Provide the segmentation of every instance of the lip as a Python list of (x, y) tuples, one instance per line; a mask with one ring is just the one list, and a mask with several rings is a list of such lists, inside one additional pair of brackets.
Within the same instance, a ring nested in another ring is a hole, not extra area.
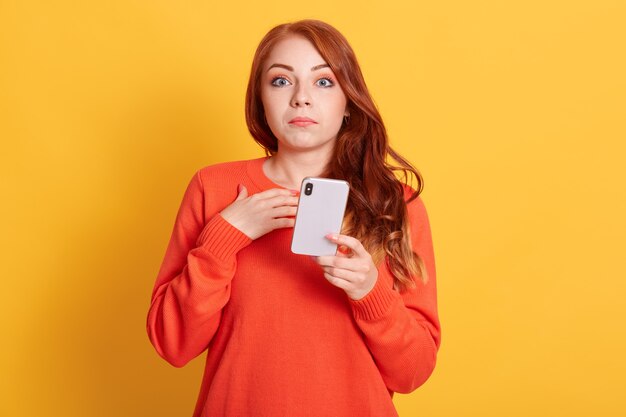
[(293, 124), (299, 126), (307, 126), (313, 124), (317, 124), (317, 122), (312, 119), (305, 117), (297, 117), (289, 121), (289, 124)]

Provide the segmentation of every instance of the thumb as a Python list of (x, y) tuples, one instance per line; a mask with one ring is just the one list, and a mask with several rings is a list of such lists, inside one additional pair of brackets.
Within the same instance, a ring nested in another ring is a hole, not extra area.
[(238, 184), (238, 194), (236, 200), (240, 200), (244, 199), (248, 197), (248, 192), (245, 186), (241, 184)]

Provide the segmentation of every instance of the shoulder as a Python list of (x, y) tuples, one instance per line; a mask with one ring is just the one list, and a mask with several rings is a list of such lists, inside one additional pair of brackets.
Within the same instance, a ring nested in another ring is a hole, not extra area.
[(247, 165), (250, 160), (239, 160), (235, 161), (228, 161), (216, 163), (199, 168), (195, 174), (203, 184), (208, 185), (216, 181), (222, 182), (226, 179), (232, 177), (237, 177), (244, 173)]
[(237, 195), (237, 184), (243, 182), (246, 175), (247, 167), (250, 160), (238, 160), (216, 163), (199, 168), (194, 174), (190, 181), (187, 193), (193, 194), (192, 198), (203, 202), (206, 218), (221, 210), (233, 201)]
[[(428, 215), (421, 193), (415, 198), (407, 203), (407, 211), (409, 220), (412, 226), (428, 224)], [(404, 198), (405, 202), (409, 200), (417, 191), (412, 187), (403, 183), (402, 185), (404, 192)]]
[[(407, 217), (409, 232), (413, 248), (421, 255), (432, 252), (432, 241), (430, 220), (424, 202), (420, 193), (415, 199), (407, 203)], [(417, 191), (408, 185), (403, 185), (404, 188), (405, 202)], [(433, 272), (429, 272), (431, 275)]]
[(409, 199), (416, 193), (416, 189), (406, 184), (402, 183), (404, 201), (407, 202), (407, 210), (412, 212), (419, 211), (425, 211), (425, 206), (422, 197), (421, 193), (416, 197), (409, 202)]

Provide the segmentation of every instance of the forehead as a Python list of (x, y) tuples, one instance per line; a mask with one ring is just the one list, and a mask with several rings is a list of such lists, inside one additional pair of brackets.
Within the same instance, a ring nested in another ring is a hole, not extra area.
[(269, 54), (264, 66), (266, 69), (271, 65), (277, 63), (288, 65), (295, 68), (302, 67), (309, 68), (315, 65), (326, 63), (325, 61), (311, 42), (302, 36), (292, 35), (276, 43)]

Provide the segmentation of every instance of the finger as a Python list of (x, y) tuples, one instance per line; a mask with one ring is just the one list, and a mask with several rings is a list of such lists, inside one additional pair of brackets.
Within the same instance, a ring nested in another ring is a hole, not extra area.
[(297, 211), (297, 207), (289, 206), (278, 206), (280, 207), (275, 207), (271, 210), (271, 214), (272, 218), (287, 217), (291, 217), (295, 216)]
[(343, 245), (349, 248), (359, 256), (365, 256), (370, 255), (365, 249), (359, 240), (350, 236), (339, 234), (329, 234), (325, 237), (333, 242), (338, 244)]
[(316, 262), (321, 266), (333, 266), (333, 260), (334, 256), (329, 255), (327, 256), (317, 256), (316, 258)]
[(318, 262), (322, 268), (334, 268), (350, 270), (354, 270), (356, 269), (355, 265), (355, 261), (345, 257), (331, 256), (318, 256)]
[(367, 273), (370, 267), (361, 260), (350, 259), (342, 258), (337, 258), (337, 259), (334, 265), (325, 265), (321, 268), (332, 275), (340, 276), (345, 278), (352, 279), (358, 278), (359, 274)]
[(338, 268), (330, 272), (331, 274), (332, 275), (345, 280), (349, 282), (355, 282), (359, 279), (359, 274), (352, 270)]
[(348, 271), (342, 270), (334, 272), (324, 272), (325, 278), (334, 285), (345, 289), (351, 287), (353, 283), (353, 274)]
[(286, 206), (297, 206), (299, 201), (299, 197), (290, 195), (288, 196), (281, 195), (270, 198), (263, 200), (267, 205), (271, 207)]
[(294, 227), (295, 223), (295, 219), (294, 218), (286, 217), (282, 217), (280, 218), (276, 218), (271, 220), (272, 229), (283, 228)]
[(327, 273), (324, 273), (324, 277), (333, 285), (339, 288), (346, 290), (347, 288), (350, 284), (346, 281), (340, 278), (335, 277)]
[(248, 197), (248, 192), (246, 187), (242, 184), (238, 184), (238, 194), (236, 198), (236, 200), (242, 200)]

